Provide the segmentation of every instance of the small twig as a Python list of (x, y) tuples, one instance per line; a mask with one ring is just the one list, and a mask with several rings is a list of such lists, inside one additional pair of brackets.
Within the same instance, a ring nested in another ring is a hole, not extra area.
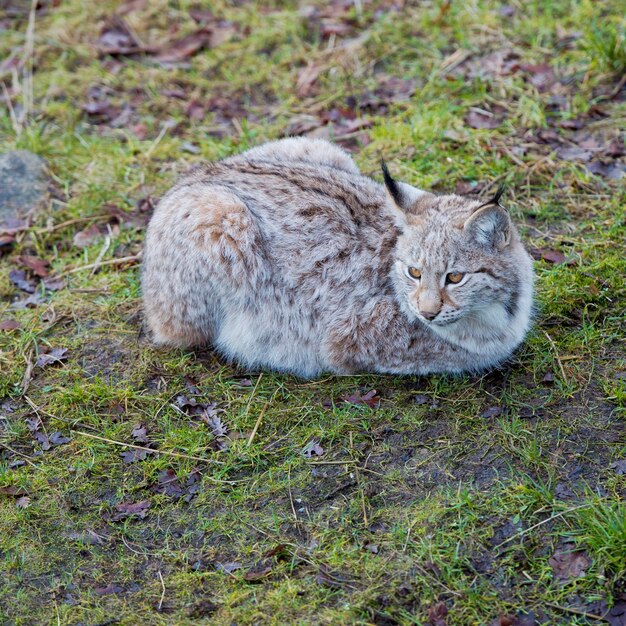
[(582, 616), (586, 618), (604, 622), (611, 623), (605, 617), (590, 613), (580, 610), (568, 607), (563, 606), (550, 602), (546, 602), (546, 605), (562, 611), (576, 615)]
[(9, 94), (4, 82), (1, 82), (2, 87), (4, 99), (8, 107), (11, 122), (15, 135), (19, 136), (21, 132), (21, 125), (18, 119)]
[(508, 543), (527, 534), (540, 526), (574, 511), (592, 506), (591, 502), (586, 504), (580, 505), (560, 512), (547, 518), (520, 532), (512, 536), (493, 547), (492, 550), (495, 550)]
[(327, 461), (307, 461), (306, 464), (309, 465), (340, 465), (353, 464), (357, 464), (357, 461), (353, 460), (329, 460)]
[(33, 467), (37, 468), (38, 466), (30, 460), (31, 457), (14, 449), (8, 445), (2, 442), (0, 442), (0, 446), (13, 454), (17, 455), (23, 458), (27, 463)]
[(133, 263), (140, 260), (142, 255), (138, 254), (136, 255), (132, 255), (100, 262), (101, 263), (93, 263), (83, 266), (78, 267), (67, 271), (59, 275), (59, 277), (90, 269), (107, 265), (119, 265), (127, 263)]
[(555, 358), (559, 366), (560, 370), (563, 380), (563, 382), (567, 383), (567, 379), (563, 364), (559, 355), (557, 347), (555, 343), (550, 336), (546, 331), (542, 329), (542, 331), (550, 343), (555, 355)]
[(37, 234), (45, 234), (53, 232), (74, 224), (86, 222), (91, 221), (108, 220), (113, 216), (109, 215), (98, 215), (87, 217), (77, 218), (65, 221), (61, 223), (53, 225), (49, 227), (37, 229), (33, 229), (32, 233), (33, 232)]
[(411, 533), (413, 528), (416, 524), (418, 520), (419, 519), (415, 519), (410, 525), (407, 531), (407, 533), (404, 544), (402, 550), (403, 553), (406, 552)]
[(246, 406), (245, 414), (246, 418), (249, 412), (252, 401), (255, 395), (260, 382), (263, 376), (263, 372), (259, 376), (253, 389), (250, 397)]
[(149, 147), (144, 154), (144, 156), (147, 160), (151, 155), (158, 145), (162, 140), (168, 131), (172, 126), (167, 122), (163, 124), (163, 125), (159, 133), (155, 139)]
[[(360, 495), (363, 517), (364, 524), (367, 528), (368, 524), (368, 519), (365, 500), (364, 491), (361, 482), (361, 476), (359, 472), (359, 468), (357, 464), (354, 469), (356, 480)], [(351, 431), (349, 434), (350, 448), (353, 449), (353, 435)]]
[(248, 448), (252, 443), (259, 427), (261, 423), (263, 417), (270, 403), (266, 403), (263, 407), (257, 419), (253, 429), (248, 440), (247, 444)]
[(417, 563), (414, 563), (414, 567), (420, 570), (422, 574), (429, 578), (434, 582), (439, 585), (452, 595), (459, 597), (462, 597), (462, 593), (455, 591), (442, 582), (435, 576), (431, 574), (421, 566)]
[(291, 469), (291, 465), (289, 465), (288, 468), (288, 492), (292, 511), (296, 524), (299, 524), (299, 519), (298, 519), (294, 504), (293, 498), (291, 490), (291, 480), (290, 475)]
[(103, 259), (110, 246), (111, 242), (111, 231), (110, 226), (107, 225), (109, 234), (105, 237), (105, 241), (94, 263), (94, 266), (91, 271), (91, 275), (93, 276), (102, 263), (102, 259)]
[(21, 382), (21, 386), (22, 394), (25, 394), (28, 389), (30, 382), (32, 378), (32, 372), (34, 368), (34, 364), (32, 359), (33, 355), (32, 349), (26, 360), (26, 368)]
[[(24, 395), (23, 397), (37, 415), (41, 413), (53, 419), (65, 422), (73, 425), (77, 425), (78, 420), (70, 419), (54, 415), (46, 411), (42, 408), (36, 405), (28, 396)], [(78, 424), (85, 428), (89, 428), (93, 429), (95, 427), (85, 424)]]
[[(80, 431), (71, 429), (72, 433), (112, 444), (146, 451), (151, 453), (192, 460), (208, 463), (212, 463), (224, 465), (224, 462), (213, 459), (209, 459), (186, 454), (150, 448), (122, 442)], [(207, 479), (213, 482), (223, 484), (233, 484), (247, 482), (244, 480), (225, 480), (217, 479), (213, 477), (207, 476)]]
[(126, 547), (133, 553), (143, 557), (152, 556), (159, 556), (159, 553), (153, 552), (149, 552), (145, 550), (140, 552), (141, 551), (136, 550), (131, 546), (129, 542), (124, 536), (125, 535), (121, 535), (122, 540)]
[(161, 584), (162, 588), (162, 592), (160, 600), (158, 606), (158, 611), (161, 611), (162, 606), (166, 591), (162, 574), (160, 570), (158, 570), (158, 574)]
[(626, 74), (624, 74), (613, 90), (609, 93), (608, 98), (610, 100), (611, 100), (617, 96), (626, 83)]

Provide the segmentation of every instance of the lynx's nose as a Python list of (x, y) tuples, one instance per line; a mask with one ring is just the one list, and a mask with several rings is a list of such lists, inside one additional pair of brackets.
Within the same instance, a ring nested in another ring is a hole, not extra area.
[(420, 310), (420, 314), (426, 319), (430, 321), (431, 321), (438, 315), (439, 311), (432, 311)]
[(428, 289), (421, 292), (417, 303), (419, 312), (423, 317), (429, 321), (432, 321), (440, 313), (442, 306), (441, 296), (435, 291), (431, 289)]

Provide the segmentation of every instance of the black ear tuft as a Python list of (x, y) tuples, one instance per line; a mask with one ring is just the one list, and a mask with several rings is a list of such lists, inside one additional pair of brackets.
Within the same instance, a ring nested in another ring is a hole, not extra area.
[(484, 207), (494, 205), (502, 208), (500, 204), (500, 200), (504, 193), (506, 188), (505, 184), (501, 184), (498, 188), (494, 196), (486, 202), (481, 205), (475, 209), (476, 211)]
[(494, 205), (500, 206), (500, 199), (504, 193), (506, 188), (506, 184), (501, 184), (496, 192), (496, 193), (493, 198), (489, 203), (492, 204), (496, 204)]
[(400, 188), (398, 184), (392, 177), (389, 171), (383, 158), (381, 156), (381, 166), (383, 174), (384, 183), (388, 191), (397, 205), (401, 207), (402, 199), (402, 193)]

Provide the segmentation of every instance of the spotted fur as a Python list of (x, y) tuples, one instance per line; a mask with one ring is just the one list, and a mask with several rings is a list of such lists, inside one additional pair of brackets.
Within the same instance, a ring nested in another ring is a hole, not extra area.
[[(292, 138), (266, 144), (220, 162), (199, 165), (179, 180), (161, 200), (148, 227), (142, 276), (145, 315), (156, 344), (172, 346), (212, 345), (227, 358), (250, 367), (263, 367), (310, 377), (326, 372), (345, 374), (362, 371), (411, 374), (476, 371), (492, 367), (507, 359), (525, 336), (531, 320), (533, 273), (531, 260), (506, 212), (497, 202), (485, 204), (455, 195), (435, 196), (385, 176), (387, 187), (361, 174), (350, 156), (326, 141)], [(452, 271), (465, 274), (457, 285), (445, 280)], [(408, 267), (420, 269), (421, 279), (410, 277)]]

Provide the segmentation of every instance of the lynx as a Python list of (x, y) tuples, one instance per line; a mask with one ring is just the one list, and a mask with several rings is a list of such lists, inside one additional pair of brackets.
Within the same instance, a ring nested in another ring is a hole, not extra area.
[(227, 359), (251, 368), (265, 368), (311, 378), (326, 372), (345, 374), (360, 372), (411, 374), (479, 372), (507, 360), (526, 335), (532, 318), (533, 265), (507, 212), (500, 205), (500, 192), (489, 202), (453, 195), (434, 195), (393, 179), (383, 162), (384, 185), (362, 174), (350, 156), (336, 146), (323, 140), (291, 138), (265, 144), (230, 158), (194, 167), (163, 196), (149, 224), (145, 245), (142, 280), (145, 315), (156, 344), (183, 347), (211, 345)]

